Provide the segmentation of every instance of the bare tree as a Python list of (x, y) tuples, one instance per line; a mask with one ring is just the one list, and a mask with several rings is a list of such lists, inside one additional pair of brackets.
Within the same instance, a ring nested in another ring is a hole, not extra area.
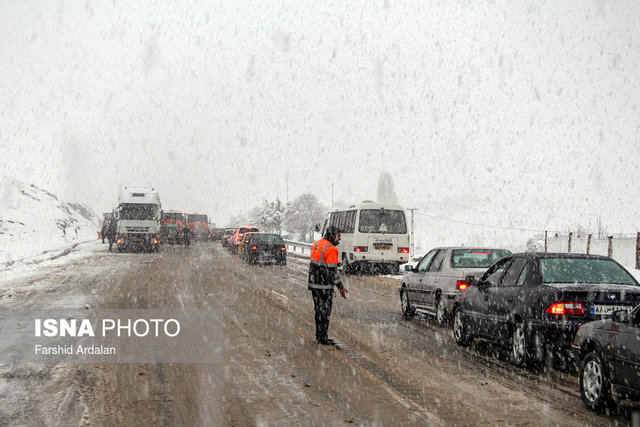
[(607, 237), (607, 232), (606, 228), (603, 223), (602, 218), (602, 214), (598, 214), (596, 217), (597, 229), (598, 239), (603, 239), (606, 235)]
[(377, 201), (381, 203), (397, 203), (397, 199), (394, 188), (393, 179), (390, 173), (386, 172), (382, 172), (379, 177), (377, 193)]

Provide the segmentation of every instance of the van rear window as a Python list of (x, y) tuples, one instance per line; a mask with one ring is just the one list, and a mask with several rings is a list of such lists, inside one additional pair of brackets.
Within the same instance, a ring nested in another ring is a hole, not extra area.
[(405, 217), (404, 212), (400, 210), (391, 210), (382, 208), (380, 209), (364, 209), (360, 211), (359, 226), (358, 231), (362, 233), (378, 233), (399, 234), (403, 234), (407, 232)]

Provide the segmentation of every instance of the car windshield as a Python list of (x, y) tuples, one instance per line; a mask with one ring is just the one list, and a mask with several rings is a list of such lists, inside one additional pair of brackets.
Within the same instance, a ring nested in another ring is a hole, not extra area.
[(456, 249), (452, 251), (451, 267), (456, 268), (487, 268), (491, 266), (500, 259), (510, 255), (511, 254), (508, 250), (494, 249)]
[(120, 204), (119, 219), (122, 220), (151, 220), (155, 219), (156, 211), (158, 206), (151, 204)]
[(407, 232), (405, 217), (404, 212), (400, 210), (391, 210), (382, 208), (380, 209), (364, 209), (360, 211), (359, 225), (358, 230), (362, 233), (378, 233), (403, 234)]
[(638, 285), (634, 278), (622, 267), (614, 261), (609, 259), (577, 258), (541, 258), (540, 261), (543, 283), (604, 283), (615, 284)]
[(253, 243), (275, 243), (284, 244), (284, 242), (280, 236), (278, 235), (268, 234), (264, 234), (266, 235), (254, 235), (251, 241)]
[(178, 213), (164, 213), (163, 215), (163, 219), (166, 220), (182, 220), (182, 214)]

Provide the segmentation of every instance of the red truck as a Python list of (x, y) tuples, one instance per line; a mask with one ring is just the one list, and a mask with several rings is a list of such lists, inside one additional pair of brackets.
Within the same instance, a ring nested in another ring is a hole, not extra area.
[(209, 227), (208, 216), (204, 214), (199, 214), (196, 213), (192, 214), (187, 214), (187, 224), (189, 228), (194, 239), (204, 241), (208, 240), (209, 232)]
[(161, 236), (161, 241), (164, 243), (182, 244), (184, 236), (184, 228), (186, 225), (185, 216), (182, 212), (176, 211), (165, 211), (162, 213)]

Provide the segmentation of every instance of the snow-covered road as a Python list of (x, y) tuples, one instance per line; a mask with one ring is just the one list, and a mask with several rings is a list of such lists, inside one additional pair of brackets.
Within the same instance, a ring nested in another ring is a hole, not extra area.
[(220, 308), (224, 314), (224, 363), (180, 364), (71, 364), (15, 366), (4, 362), (0, 371), (0, 423), (13, 425), (41, 423), (140, 424), (152, 423), (176, 425), (337, 424), (347, 423), (392, 425), (511, 424), (603, 425), (628, 422), (628, 413), (609, 418), (587, 411), (579, 400), (577, 379), (572, 374), (554, 370), (536, 374), (511, 367), (505, 352), (481, 343), (469, 349), (456, 346), (449, 331), (421, 318), (406, 323), (400, 315), (397, 277), (347, 276), (344, 281), (350, 291), (348, 300), (336, 299), (329, 333), (340, 343), (335, 349), (314, 344), (312, 302), (306, 287), (306, 261), (291, 258), (288, 266), (248, 266), (216, 245), (202, 244), (187, 249), (173, 246), (158, 254), (110, 254), (98, 243), (79, 245), (74, 259), (65, 263), (54, 260), (36, 270), (3, 272), (10, 275), (0, 290), (0, 304), (5, 308), (46, 306), (95, 309), (106, 308)]

